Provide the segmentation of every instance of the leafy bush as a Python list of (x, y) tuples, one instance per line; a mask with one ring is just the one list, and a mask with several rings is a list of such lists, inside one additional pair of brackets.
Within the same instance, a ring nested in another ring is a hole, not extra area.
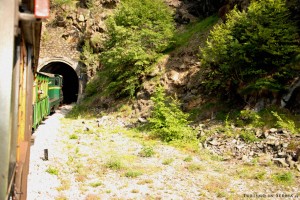
[(151, 72), (151, 67), (156, 61), (160, 55), (168, 46), (173, 36), (174, 28), (174, 23), (172, 18), (172, 14), (168, 6), (161, 0), (146, 0), (142, 1), (138, 0), (126, 0), (121, 2), (115, 14), (107, 20), (108, 38), (104, 51), (100, 57), (105, 70), (109, 76), (108, 85), (107, 89), (110, 93), (114, 93), (117, 95), (126, 95), (133, 96), (136, 92), (147, 75)]
[(167, 98), (163, 87), (159, 86), (151, 99), (154, 103), (154, 107), (152, 111), (151, 115), (148, 119), (151, 130), (154, 135), (160, 138), (164, 141), (169, 142), (173, 140), (192, 140), (196, 138), (196, 132), (189, 126), (188, 115), (182, 112), (179, 107), (179, 102), (174, 99)]
[(235, 95), (245, 95), (264, 91), (273, 92), (278, 92), (283, 90), (287, 82), (292, 77), (297, 75), (293, 72), (293, 68), (290, 64), (294, 57), (300, 51), (298, 39), (297, 28), (293, 22), (289, 19), (289, 11), (285, 5), (285, 0), (262, 0), (258, 1), (252, 1), (247, 11), (240, 12), (235, 7), (228, 15), (228, 19), (226, 23), (216, 25), (209, 35), (206, 48), (201, 49), (202, 64), (210, 69), (207, 75), (206, 88), (211, 91), (215, 91), (223, 95), (227, 95), (230, 97), (235, 97)]
[(250, 130), (242, 130), (240, 134), (240, 136), (244, 141), (248, 143), (252, 143), (259, 140), (256, 136), (254, 132)]
[(250, 125), (254, 127), (258, 127), (263, 125), (263, 121), (262, 123), (261, 118), (258, 113), (252, 110), (241, 110), (239, 115), (237, 119), (237, 124), (240, 126)]
[(281, 173), (277, 173), (272, 176), (273, 180), (277, 183), (285, 185), (291, 185), (294, 181), (294, 177), (292, 173), (290, 172), (283, 172)]
[(276, 112), (271, 111), (271, 112), (274, 116), (275, 118), (276, 116), (277, 121), (276, 125), (281, 128), (287, 129), (288, 130), (292, 132), (290, 133), (296, 134), (300, 132), (300, 129), (297, 129), (294, 121), (286, 119), (284, 119)]
[(154, 155), (155, 153), (152, 146), (143, 146), (142, 150), (139, 152), (139, 155), (142, 157), (150, 157)]

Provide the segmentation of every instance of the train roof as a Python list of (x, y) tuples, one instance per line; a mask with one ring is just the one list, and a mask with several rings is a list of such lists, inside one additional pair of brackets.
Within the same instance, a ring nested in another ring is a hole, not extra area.
[(54, 78), (55, 77), (61, 77), (62, 79), (62, 76), (58, 74), (55, 74), (43, 72), (37, 72), (37, 74), (41, 74), (46, 76)]

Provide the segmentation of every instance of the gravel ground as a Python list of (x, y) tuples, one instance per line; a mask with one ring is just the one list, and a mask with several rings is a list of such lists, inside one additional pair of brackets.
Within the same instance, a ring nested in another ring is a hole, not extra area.
[[(65, 199), (74, 200), (119, 199), (172, 199), (176, 200), (195, 199), (249, 199), (261, 197), (265, 199), (283, 199), (275, 196), (284, 195), (289, 195), (290, 199), (300, 199), (299, 188), (299, 172), (293, 171), (293, 182), (282, 184), (277, 183), (271, 178), (277, 173), (288, 172), (287, 169), (282, 169), (272, 165), (268, 166), (259, 166), (252, 164), (243, 164), (238, 161), (221, 161), (216, 157), (204, 152), (195, 153), (178, 149), (160, 142), (147, 139), (147, 135), (138, 135), (126, 129), (126, 125), (119, 117), (105, 116), (98, 120), (94, 119), (65, 119), (64, 115), (72, 106), (65, 106), (47, 119), (34, 133), (35, 141), (31, 148), (31, 155), (30, 172), (28, 181), (28, 200), (61, 200)], [(49, 149), (49, 161), (44, 161), (44, 149)]]

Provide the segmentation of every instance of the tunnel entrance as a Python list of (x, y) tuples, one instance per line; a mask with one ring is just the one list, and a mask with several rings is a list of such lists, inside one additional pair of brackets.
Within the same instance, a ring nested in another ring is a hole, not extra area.
[(56, 74), (59, 74), (63, 76), (63, 89), (62, 87), (63, 92), (63, 96), (64, 100), (63, 103), (68, 104), (75, 102), (77, 102), (79, 85), (78, 77), (76, 73), (72, 67), (65, 63), (61, 62), (50, 62), (39, 70), (40, 72), (44, 72)]

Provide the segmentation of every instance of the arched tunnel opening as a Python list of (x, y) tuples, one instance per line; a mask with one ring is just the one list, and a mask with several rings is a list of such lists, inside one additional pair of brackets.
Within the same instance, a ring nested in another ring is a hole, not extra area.
[(62, 62), (51, 62), (44, 66), (40, 69), (40, 72), (44, 72), (56, 74), (59, 74), (63, 76), (63, 89), (62, 87), (63, 95), (63, 99), (64, 97), (63, 103), (68, 104), (75, 102), (77, 102), (79, 86), (78, 76), (73, 68), (67, 64)]

